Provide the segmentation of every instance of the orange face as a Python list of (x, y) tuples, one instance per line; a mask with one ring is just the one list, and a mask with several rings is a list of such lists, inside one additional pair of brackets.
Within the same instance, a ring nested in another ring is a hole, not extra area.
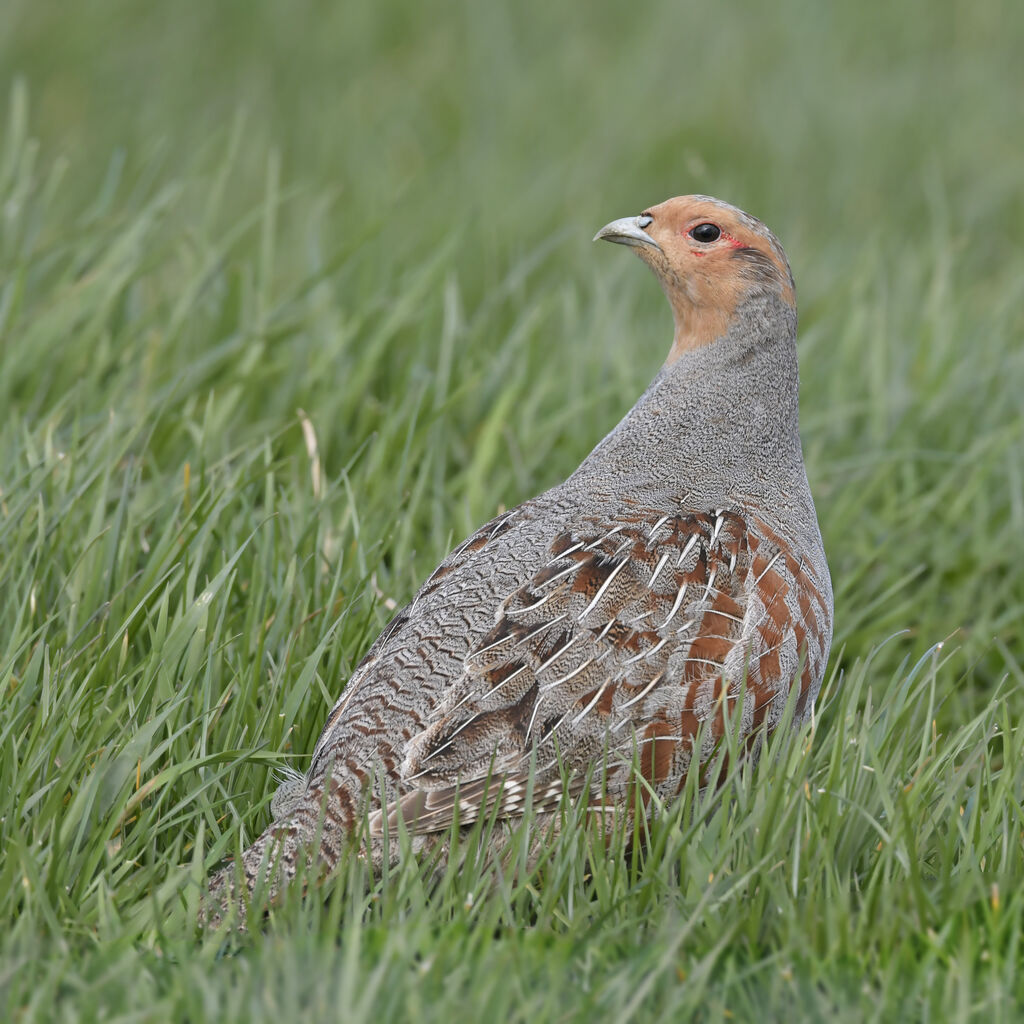
[(760, 221), (729, 205), (705, 196), (676, 197), (645, 210), (639, 217), (614, 221), (596, 236), (631, 246), (656, 274), (672, 307), (676, 323), (675, 339), (668, 361), (673, 362), (685, 351), (715, 341), (726, 333), (736, 308), (746, 296), (759, 291), (775, 292), (783, 301), (795, 307), (794, 285), (786, 257), (778, 241)]

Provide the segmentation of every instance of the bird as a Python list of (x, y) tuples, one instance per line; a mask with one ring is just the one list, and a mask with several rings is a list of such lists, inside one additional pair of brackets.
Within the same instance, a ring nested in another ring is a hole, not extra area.
[[(233, 906), (236, 927), (245, 928), (246, 903), (258, 883), (271, 901), (299, 874), (330, 875), (362, 827), (361, 852), (377, 871), (400, 855), (392, 838), (401, 823), (413, 854), (443, 848), (451, 832), (483, 818), (513, 824), (528, 814), (553, 821), (568, 778), (570, 797), (599, 800), (602, 809), (643, 816), (678, 799), (692, 761), (707, 762), (730, 720), (751, 750), (782, 721), (796, 726), (809, 716), (822, 683), (834, 628), (832, 583), (802, 454), (798, 416), (797, 313), (793, 275), (780, 241), (760, 220), (725, 202), (702, 194), (676, 197), (606, 225), (593, 238), (627, 246), (653, 271), (671, 307), (675, 327), (668, 357), (637, 402), (563, 483), (493, 518), (451, 551), (372, 644), (330, 711), (305, 773), (286, 778), (271, 803), (273, 821), (239, 859), (212, 875), (202, 916), (206, 925), (218, 926)], [(571, 785), (599, 762), (605, 774), (598, 799)]]

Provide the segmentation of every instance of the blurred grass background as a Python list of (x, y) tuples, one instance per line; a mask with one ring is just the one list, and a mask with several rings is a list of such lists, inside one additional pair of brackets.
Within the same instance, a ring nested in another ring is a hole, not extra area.
[[(551, 927), (484, 949), (483, 928), (420, 908), (414, 930), (439, 958), (476, 967), (446, 990), (419, 981), (425, 949), (392, 936), (403, 910), (341, 940), (304, 933), (217, 973), (186, 927), (159, 934), (179, 891), (264, 823), (275, 763), (309, 753), (327, 708), (376, 631), (456, 541), (482, 520), (562, 479), (634, 401), (665, 355), (671, 319), (655, 282), (622, 253), (590, 246), (596, 227), (674, 194), (709, 191), (760, 215), (784, 241), (799, 285), (804, 446), (838, 596), (832, 678), (862, 681), (823, 715), (825, 732), (865, 710), (902, 722), (886, 693), (906, 693), (907, 668), (940, 640), (949, 656), (934, 668), (934, 729), (950, 765), (985, 764), (980, 776), (935, 777), (935, 799), (989, 814), (967, 845), (992, 841), (1002, 854), (886, 853), (867, 829), (835, 928), (862, 938), (831, 967), (825, 889), (779, 889), (785, 933), (746, 943), (699, 931), (651, 965), (623, 952), (605, 963), (615, 1012), (676, 1011), (707, 990), (704, 1015), (798, 1003), (816, 1015), (841, 979), (854, 1020), (876, 1011), (1011, 1015), (1020, 928), (996, 929), (991, 886), (1020, 890), (1022, 767), (1006, 753), (1021, 716), (1024, 517), (1024, 155), (1019, 134), (1024, 12), (1012, 2), (800, 3), (314, 3), (5, 2), (0, 9), (0, 91), (7, 97), (0, 165), (0, 657), (6, 966), (0, 979), (13, 1019), (137, 1015), (251, 1019), (304, 1004), (301, 988), (260, 986), (266, 970), (348, 957), (341, 988), (371, 969), (398, 1014), (443, 1015), (454, 1005), (540, 1019), (546, 950), (582, 986), (591, 950), (620, 940), (560, 909)], [(653, 910), (622, 895), (617, 914), (638, 933), (698, 905), (666, 884)], [(927, 976), (887, 972), (880, 950), (945, 935)], [(898, 736), (874, 800), (914, 779), (920, 735)], [(856, 898), (873, 870), (894, 886), (887, 925)], [(724, 928), (750, 908), (740, 890), (716, 912)], [(647, 971), (660, 980), (637, 1003), (622, 985)], [(478, 980), (520, 963), (520, 990)], [(1010, 810), (981, 806), (987, 771)], [(793, 994), (783, 973), (796, 961), (813, 980)], [(841, 817), (822, 810), (823, 857)], [(908, 834), (940, 815), (924, 798)], [(682, 984), (696, 962), (709, 989)], [(819, 742), (823, 772), (840, 748)], [(351, 1018), (381, 1012), (370, 999)]]

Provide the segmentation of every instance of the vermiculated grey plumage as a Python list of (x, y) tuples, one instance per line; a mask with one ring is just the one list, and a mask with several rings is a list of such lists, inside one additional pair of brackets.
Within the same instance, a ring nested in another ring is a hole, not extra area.
[[(452, 552), (374, 643), (329, 716), (303, 782), (288, 780), (273, 805), (276, 819), (242, 856), (242, 873), (249, 890), (272, 861), (268, 884), (272, 894), (308, 862), (330, 872), (370, 800), (369, 858), (379, 866), (385, 854), (381, 837), (402, 818), (417, 850), (429, 847), (457, 820), (465, 826), (492, 810), (509, 819), (523, 813), (528, 770), (534, 765), (533, 809), (550, 810), (562, 789), (562, 770), (582, 776), (599, 760), (606, 766), (605, 804), (618, 802), (629, 814), (634, 751), (649, 788), (669, 802), (679, 793), (692, 757), (705, 758), (724, 728), (723, 702), (739, 715), (743, 735), (776, 725), (795, 686), (797, 721), (809, 713), (821, 685), (832, 634), (832, 591), (799, 439), (795, 298), (786, 257), (774, 236), (754, 218), (710, 197), (682, 197), (608, 226), (601, 235), (632, 245), (658, 276), (673, 308), (677, 328), (670, 358), (635, 405), (565, 482), (489, 522)], [(234, 900), (235, 866), (230, 865), (211, 879), (211, 922)], [(706, 245), (688, 234), (694, 223), (719, 226), (721, 237)], [(704, 748), (693, 750), (693, 741), (705, 721)]]

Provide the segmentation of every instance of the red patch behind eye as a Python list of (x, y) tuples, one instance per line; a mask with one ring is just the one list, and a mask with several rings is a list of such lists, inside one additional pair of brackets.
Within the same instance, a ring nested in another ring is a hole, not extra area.
[[(731, 248), (735, 249), (746, 248), (747, 244), (719, 227), (720, 233), (719, 238), (714, 241), (725, 241)], [(703, 258), (707, 253), (703, 251), (691, 249), (691, 254), (696, 257)], [(689, 226), (682, 232), (689, 238), (693, 227)]]

